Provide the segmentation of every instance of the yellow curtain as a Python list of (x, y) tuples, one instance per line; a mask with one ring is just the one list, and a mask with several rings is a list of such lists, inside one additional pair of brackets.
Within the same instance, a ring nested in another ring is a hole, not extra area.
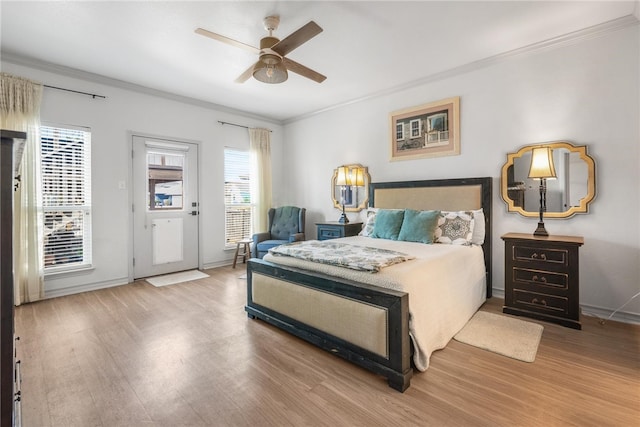
[(267, 231), (267, 213), (272, 204), (272, 176), (270, 146), (270, 133), (269, 129), (249, 128), (250, 139), (251, 185), (251, 200), (254, 205), (252, 217), (254, 233)]
[(40, 108), (42, 93), (42, 85), (32, 81), (5, 73), (0, 73), (0, 128), (5, 129), (26, 132), (27, 136), (19, 170), (20, 180), (18, 188), (14, 193), (14, 225), (13, 229), (14, 279), (15, 304), (36, 301), (44, 297), (43, 250), (43, 214), (41, 198), (40, 159)]

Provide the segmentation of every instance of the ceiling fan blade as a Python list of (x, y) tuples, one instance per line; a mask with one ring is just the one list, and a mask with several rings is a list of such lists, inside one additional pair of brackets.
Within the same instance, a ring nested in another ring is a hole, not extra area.
[(323, 31), (324, 30), (313, 21), (311, 21), (271, 47), (275, 52), (282, 56), (284, 56)]
[(254, 63), (234, 81), (237, 83), (243, 83), (247, 81), (253, 74), (254, 67), (258, 63)]
[(327, 77), (298, 63), (292, 60), (285, 57), (282, 61), (288, 70), (315, 81), (321, 84)]
[(252, 53), (256, 54), (260, 54), (260, 49), (252, 46), (232, 39), (210, 31), (200, 28), (196, 28), (195, 33), (227, 44), (244, 49)]

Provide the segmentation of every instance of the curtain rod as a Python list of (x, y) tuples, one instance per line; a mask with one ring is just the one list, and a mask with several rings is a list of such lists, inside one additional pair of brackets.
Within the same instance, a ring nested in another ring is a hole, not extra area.
[[(218, 120), (218, 124), (219, 123), (222, 125), (229, 125), (243, 128), (247, 129), (251, 129), (248, 126), (232, 123)], [(270, 133), (271, 132), (273, 131), (268, 129)]]
[(97, 98), (101, 98), (106, 99), (106, 96), (95, 94), (79, 91), (64, 88), (47, 85), (43, 85), (44, 87), (58, 90), (71, 92), (84, 95), (90, 96), (94, 99)]

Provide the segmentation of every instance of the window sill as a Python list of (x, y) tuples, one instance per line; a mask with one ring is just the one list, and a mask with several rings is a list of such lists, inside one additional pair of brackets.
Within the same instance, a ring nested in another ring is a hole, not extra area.
[(58, 270), (46, 271), (44, 274), (45, 279), (49, 278), (53, 279), (53, 278), (57, 279), (60, 278), (69, 277), (87, 274), (94, 271), (96, 269), (91, 265), (83, 265), (85, 266), (80, 266), (73, 268), (67, 268)]

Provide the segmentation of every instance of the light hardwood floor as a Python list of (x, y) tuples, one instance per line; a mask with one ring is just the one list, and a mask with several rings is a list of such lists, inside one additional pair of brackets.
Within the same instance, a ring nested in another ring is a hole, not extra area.
[[(23, 366), (23, 422), (25, 427), (66, 426), (528, 426), (640, 426), (640, 327), (613, 322), (602, 325), (595, 318), (583, 317), (582, 332), (543, 322), (545, 329), (535, 362), (526, 364), (451, 340), (446, 348), (433, 354), (430, 368), (424, 373), (415, 372), (410, 388), (403, 394), (388, 387), (384, 379), (257, 320), (248, 319), (243, 309), (246, 295), (243, 264), (234, 270), (229, 267), (208, 270), (209, 278), (156, 289), (142, 280), (133, 284), (27, 304), (16, 308), (16, 330), (20, 336), (19, 353)], [(493, 297), (481, 309), (500, 313), (502, 301)]]

